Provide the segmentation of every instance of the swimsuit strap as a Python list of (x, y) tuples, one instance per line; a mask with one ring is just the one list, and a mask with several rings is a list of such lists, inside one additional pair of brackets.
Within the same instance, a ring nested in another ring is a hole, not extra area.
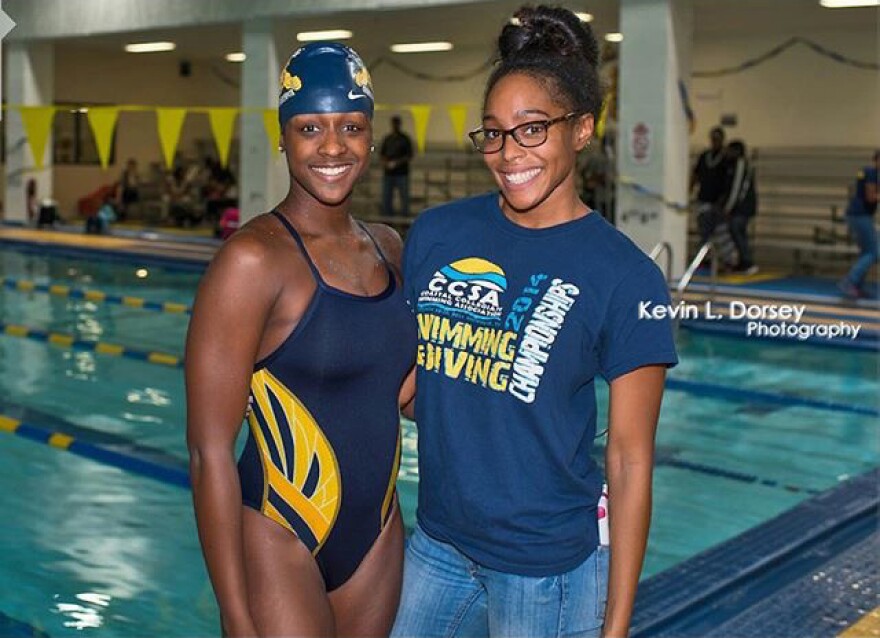
[(389, 273), (389, 275), (393, 277), (393, 272), (389, 263), (386, 257), (379, 244), (372, 234), (367, 228), (365, 224), (359, 221), (356, 222), (360, 227), (367, 235), (372, 242), (385, 266)]
[(296, 242), (300, 249), (315, 279), (319, 284), (326, 285), (318, 269), (310, 256), (300, 235), (291, 223), (276, 209), (271, 212), (278, 218)]

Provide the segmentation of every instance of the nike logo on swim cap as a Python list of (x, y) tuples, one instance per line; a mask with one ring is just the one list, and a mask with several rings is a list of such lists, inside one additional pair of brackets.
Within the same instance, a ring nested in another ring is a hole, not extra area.
[(360, 95), (356, 94), (351, 90), (350, 89), (348, 93), (348, 97), (350, 100), (354, 100), (360, 98), (368, 98), (368, 96), (364, 94), (360, 94)]

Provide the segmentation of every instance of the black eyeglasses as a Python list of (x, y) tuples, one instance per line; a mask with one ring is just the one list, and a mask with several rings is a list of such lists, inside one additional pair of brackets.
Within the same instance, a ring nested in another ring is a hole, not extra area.
[(512, 137), (522, 148), (533, 148), (543, 144), (547, 141), (549, 127), (560, 122), (567, 121), (582, 114), (578, 112), (571, 112), (562, 116), (547, 120), (540, 120), (527, 122), (506, 130), (501, 129), (481, 127), (472, 131), (468, 135), (477, 151), (483, 154), (491, 154), (501, 151), (508, 135)]

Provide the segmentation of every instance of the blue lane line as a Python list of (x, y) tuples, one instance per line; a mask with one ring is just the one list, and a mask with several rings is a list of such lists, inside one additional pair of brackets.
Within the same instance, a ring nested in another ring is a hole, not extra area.
[[(674, 454), (664, 450), (662, 446), (658, 446), (655, 453), (654, 462), (655, 467), (671, 467), (749, 484), (757, 484), (768, 487), (777, 488), (793, 493), (803, 493), (813, 495), (820, 493), (819, 490), (780, 482), (773, 479), (767, 479), (751, 474), (721, 468), (679, 458)], [(604, 446), (595, 445), (595, 452), (598, 456), (604, 454)]]
[[(107, 446), (96, 444), (73, 437), (57, 430), (21, 421), (0, 415), (0, 430), (5, 431), (35, 442), (43, 443), (104, 464), (168, 484), (186, 488), (190, 487), (188, 472), (182, 465), (173, 465), (168, 462), (158, 462), (143, 455), (127, 451), (119, 451)], [(59, 436), (64, 439), (59, 441)]]
[(715, 384), (674, 378), (666, 378), (666, 389), (682, 391), (701, 396), (707, 396), (737, 402), (757, 402), (788, 407), (796, 406), (875, 417), (880, 416), (880, 410), (865, 406), (861, 406), (775, 393), (750, 389), (745, 389)]

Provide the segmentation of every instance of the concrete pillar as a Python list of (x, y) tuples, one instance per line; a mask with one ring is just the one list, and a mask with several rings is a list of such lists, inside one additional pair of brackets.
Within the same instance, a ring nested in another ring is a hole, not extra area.
[[(283, 157), (278, 151), (278, 140), (268, 141), (261, 113), (245, 111), (242, 115), (241, 126), (239, 181), (239, 196), (242, 222), (271, 209), (283, 198), (287, 191), (287, 168)], [(242, 70), (241, 106), (247, 109), (277, 108), (278, 94), (278, 78), (280, 74), (280, 63), (270, 19), (261, 18), (248, 21), (243, 24), (243, 51), (246, 55)]]
[[(37, 181), (37, 192), (40, 199), (53, 197), (52, 149), (52, 136), (47, 142), (43, 160), (43, 168), (38, 170), (26, 137), (20, 114), (15, 108), (7, 110), (3, 119), (6, 143), (4, 211), (6, 220), (25, 223), (27, 219), (25, 190), (28, 180), (32, 178)], [(54, 101), (55, 74), (54, 69), (54, 47), (52, 43), (27, 43), (6, 40), (5, 45), (3, 80), (5, 85), (3, 96), (9, 105), (51, 105)]]
[(673, 250), (672, 276), (681, 276), (687, 256), (687, 214), (663, 202), (686, 203), (689, 168), (688, 146), (689, 128), (679, 84), (689, 85), (692, 32), (692, 0), (621, 0), (620, 26), (623, 37), (620, 54), (619, 118), (617, 148), (619, 182), (617, 194), (617, 226), (647, 252), (660, 242), (668, 242)]

